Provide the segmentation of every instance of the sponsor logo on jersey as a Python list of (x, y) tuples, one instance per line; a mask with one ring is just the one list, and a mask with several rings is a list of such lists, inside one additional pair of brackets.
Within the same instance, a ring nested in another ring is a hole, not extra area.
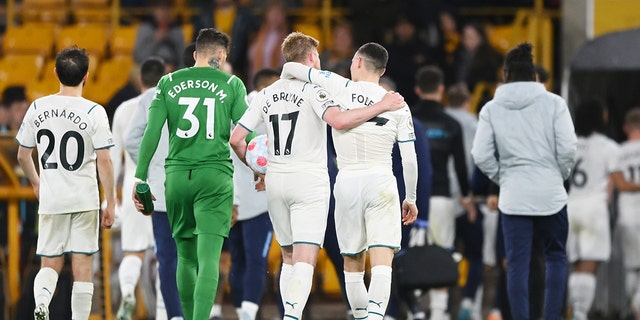
[(330, 78), (331, 76), (331, 72), (329, 71), (323, 70), (319, 72), (319, 75), (326, 78)]

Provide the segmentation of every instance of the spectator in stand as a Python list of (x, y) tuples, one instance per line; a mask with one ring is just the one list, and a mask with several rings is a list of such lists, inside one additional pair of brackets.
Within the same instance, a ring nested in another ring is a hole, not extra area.
[(173, 20), (171, 9), (171, 0), (158, 0), (153, 2), (151, 9), (152, 15), (147, 21), (142, 22), (138, 28), (136, 38), (134, 49), (134, 59), (137, 64), (141, 64), (145, 59), (151, 56), (158, 56), (162, 58), (167, 65), (167, 70), (170, 72), (182, 67), (182, 55), (185, 46), (185, 42), (182, 27)]
[(249, 78), (253, 78), (257, 71), (266, 68), (280, 68), (285, 61), (281, 52), (280, 47), (284, 39), (289, 32), (289, 25), (287, 20), (286, 7), (283, 1), (279, 0), (271, 0), (265, 5), (263, 20), (259, 30), (249, 49), (249, 62), (250, 60)]
[[(193, 24), (196, 31), (206, 27), (213, 27), (230, 36), (232, 40), (228, 60), (238, 76), (246, 82), (247, 78), (248, 66), (247, 54), (250, 35), (257, 30), (258, 24), (256, 19), (249, 9), (237, 3), (237, 0), (214, 0), (208, 2), (203, 9), (201, 14), (194, 17)], [(198, 33), (195, 31), (193, 42)]]
[(457, 83), (462, 82), (467, 84), (469, 91), (473, 92), (475, 85), (479, 82), (487, 82), (494, 83), (499, 80), (498, 76), (503, 57), (489, 44), (484, 28), (479, 24), (471, 23), (464, 25), (462, 33), (462, 40), (456, 51), (453, 68), (453, 83)]
[(393, 28), (393, 38), (391, 42), (385, 45), (389, 53), (389, 60), (386, 75), (392, 78), (396, 83), (398, 91), (405, 99), (408, 105), (414, 105), (418, 100), (417, 96), (414, 90), (414, 77), (416, 70), (425, 65), (430, 64), (434, 64), (438, 61), (434, 57), (430, 55), (427, 45), (418, 37), (418, 33), (414, 24), (406, 16), (401, 16), (397, 20)]
[(320, 55), (321, 60), (321, 64), (325, 70), (332, 71), (346, 78), (350, 78), (350, 70), (351, 60), (355, 51), (353, 40), (352, 29), (351, 25), (347, 20), (343, 20), (336, 23), (333, 29), (332, 36), (332, 44), (330, 48), (326, 48)]
[(454, 10), (450, 9), (444, 9), (439, 14), (439, 28), (442, 39), (442, 48), (443, 50), (441, 60), (440, 62), (445, 73), (445, 82), (449, 84), (454, 81), (455, 77), (454, 78), (455, 55), (461, 41), (462, 37), (459, 30), (458, 31), (457, 17)]
[(8, 130), (13, 131), (17, 131), (22, 123), (23, 118), (29, 107), (29, 102), (26, 97), (25, 91), (25, 87), (21, 85), (7, 87), (3, 92), (2, 97), (2, 103), (8, 110), (8, 119), (7, 126)]

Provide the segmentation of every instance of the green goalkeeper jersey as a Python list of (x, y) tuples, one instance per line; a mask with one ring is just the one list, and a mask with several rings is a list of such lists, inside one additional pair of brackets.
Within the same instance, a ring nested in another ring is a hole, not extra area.
[(185, 170), (202, 167), (215, 167), (233, 173), (233, 168), (230, 156), (229, 140), (232, 122), (236, 124), (247, 108), (246, 97), (246, 88), (240, 79), (234, 76), (210, 67), (189, 67), (163, 76), (157, 86), (155, 96), (150, 106), (148, 123), (142, 140), (135, 178), (146, 180), (149, 163), (157, 147), (163, 125), (167, 122), (169, 134), (169, 151), (165, 163), (166, 171)]

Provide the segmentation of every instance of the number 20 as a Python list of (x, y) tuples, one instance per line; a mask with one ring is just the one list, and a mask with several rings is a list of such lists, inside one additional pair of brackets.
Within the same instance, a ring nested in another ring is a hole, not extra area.
[[(200, 126), (199, 119), (194, 114), (195, 109), (200, 103), (201, 98), (189, 97), (180, 97), (177, 104), (188, 106), (182, 118), (190, 122), (190, 128), (187, 130), (177, 129), (176, 135), (181, 138), (190, 138), (195, 136), (199, 130)], [(203, 105), (207, 106), (206, 121), (206, 139), (214, 139), (214, 130), (215, 108), (215, 99), (211, 98), (204, 98)]]

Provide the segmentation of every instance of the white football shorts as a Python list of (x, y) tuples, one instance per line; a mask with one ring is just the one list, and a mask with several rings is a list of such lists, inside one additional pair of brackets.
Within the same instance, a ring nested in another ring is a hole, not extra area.
[(623, 254), (624, 265), (626, 269), (640, 269), (640, 225), (626, 225), (618, 224), (617, 227), (620, 233), (621, 243)]
[(335, 219), (337, 238), (341, 254), (346, 255), (355, 255), (363, 252), (371, 247), (388, 247), (399, 251), (401, 240), (401, 209), (395, 176), (391, 172), (366, 170), (352, 171), (341, 170), (338, 174), (334, 188), (334, 196), (336, 200)]
[(609, 213), (605, 197), (581, 197), (578, 199), (569, 199), (567, 207), (567, 211), (569, 223), (569, 230), (567, 242), (567, 254), (570, 262), (583, 261), (608, 261), (611, 251), (611, 239), (610, 232)]
[(99, 213), (97, 209), (96, 210), (65, 214), (39, 214), (39, 232), (36, 253), (41, 256), (52, 257), (60, 256), (66, 253), (74, 253), (91, 255), (98, 252)]
[(315, 244), (321, 247), (323, 243), (327, 224), (330, 191), (329, 178), (326, 171), (317, 171), (307, 170), (290, 173), (268, 173), (265, 177), (265, 184), (269, 214), (272, 222), (276, 239), (281, 247), (287, 247), (297, 243), (308, 244)]
[(430, 243), (449, 249), (453, 248), (455, 239), (455, 219), (454, 204), (452, 198), (441, 196), (432, 196), (430, 199), (429, 222), (429, 231), (427, 232)]
[(155, 244), (153, 232), (153, 228), (151, 216), (146, 216), (136, 210), (133, 200), (129, 198), (124, 198), (120, 208), (121, 230), (121, 240), (122, 250), (126, 252), (140, 252), (154, 247)]

